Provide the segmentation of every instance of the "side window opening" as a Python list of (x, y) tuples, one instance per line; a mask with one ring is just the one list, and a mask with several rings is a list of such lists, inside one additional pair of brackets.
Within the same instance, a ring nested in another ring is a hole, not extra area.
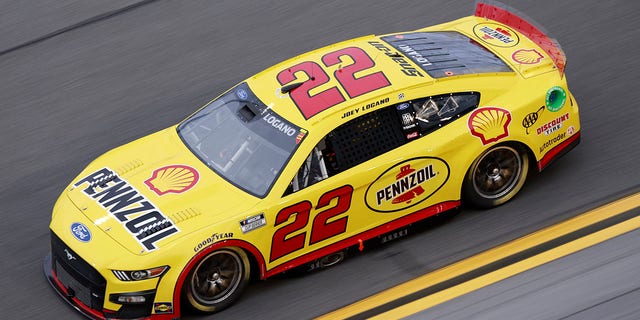
[(405, 143), (402, 131), (398, 124), (395, 109), (386, 107), (358, 117), (338, 127), (324, 137), (314, 148), (298, 171), (284, 195), (300, 190), (391, 150)]
[(427, 134), (462, 116), (478, 106), (480, 96), (479, 92), (465, 92), (434, 96), (408, 101), (385, 107), (350, 120), (335, 129), (325, 136), (313, 149), (300, 168), (287, 189), (285, 195), (298, 191), (371, 159)]
[[(311, 152), (294, 178), (291, 184), (292, 191), (294, 192), (301, 189), (328, 178), (328, 173), (325, 160), (324, 159), (320, 144), (314, 148), (312, 152)], [(324, 141), (320, 143), (323, 144)]]
[(400, 103), (396, 107), (402, 129), (407, 142), (426, 135), (431, 132), (462, 116), (478, 106), (480, 95), (476, 92), (463, 92), (429, 97)]
[(397, 122), (397, 116), (393, 108), (386, 107), (358, 117), (346, 123), (335, 129), (332, 133), (332, 142), (336, 156), (337, 170), (343, 171), (393, 149), (405, 143), (404, 136)]

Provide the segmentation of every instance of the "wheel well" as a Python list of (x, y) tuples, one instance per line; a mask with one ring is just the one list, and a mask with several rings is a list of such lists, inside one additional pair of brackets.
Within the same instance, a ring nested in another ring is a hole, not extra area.
[(521, 142), (517, 141), (510, 141), (503, 144), (508, 145), (509, 145), (514, 147), (521, 151), (523, 151), (527, 154), (529, 162), (528, 163), (528, 174), (531, 175), (533, 170), (531, 169), (536, 169), (536, 173), (537, 171), (537, 165), (533, 165), (538, 162), (536, 161), (535, 156), (532, 150), (525, 144)]
[(240, 248), (244, 251), (248, 258), (250, 263), (250, 274), (251, 282), (253, 282), (257, 281), (261, 279), (261, 270), (259, 262), (253, 254), (244, 248)]
[(526, 153), (529, 160), (528, 165), (528, 171), (527, 175), (529, 176), (533, 174), (532, 172), (534, 168), (538, 173), (538, 168), (537, 168), (535, 156), (532, 150), (524, 143), (517, 141), (506, 141), (491, 146), (483, 151), (475, 157), (469, 165), (467, 169), (464, 173), (463, 182), (460, 186), (460, 197), (464, 205), (464, 201), (465, 202), (463, 189), (464, 187), (464, 182), (469, 171), (478, 157), (485, 152), (490, 148), (498, 146), (509, 146)]

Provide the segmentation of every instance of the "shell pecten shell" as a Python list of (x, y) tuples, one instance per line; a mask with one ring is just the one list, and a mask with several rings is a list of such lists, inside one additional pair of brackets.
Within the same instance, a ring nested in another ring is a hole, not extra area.
[(520, 49), (515, 51), (512, 55), (512, 59), (516, 62), (520, 64), (535, 64), (539, 63), (542, 58), (544, 57), (541, 53), (534, 49)]
[(489, 143), (498, 141), (508, 136), (509, 136), (508, 127), (512, 119), (512, 117), (509, 111), (498, 107), (486, 107), (475, 110), (468, 119), (468, 124), (471, 134), (481, 139), (484, 146)]
[(144, 182), (150, 189), (160, 196), (169, 193), (181, 193), (186, 191), (193, 187), (199, 180), (199, 174), (196, 169), (185, 165), (168, 165), (154, 170), (150, 178)]

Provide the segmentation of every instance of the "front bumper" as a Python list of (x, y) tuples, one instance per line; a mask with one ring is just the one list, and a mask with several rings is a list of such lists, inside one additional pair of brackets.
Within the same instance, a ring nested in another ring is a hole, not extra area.
[(75, 292), (70, 292), (68, 287), (67, 289), (59, 279), (53, 267), (52, 257), (51, 252), (45, 256), (43, 264), (44, 273), (49, 283), (54, 289), (63, 299), (65, 301), (75, 309), (90, 319), (106, 319), (103, 313), (88, 306), (75, 296)]
[(106, 281), (102, 275), (76, 253), (67, 246), (52, 232), (51, 239), (51, 251), (45, 258), (43, 264), (44, 273), (51, 286), (68, 304), (88, 318), (104, 320), (111, 319), (167, 319), (165, 314), (161, 318), (151, 314), (154, 304), (155, 290), (149, 290), (138, 293), (124, 293), (124, 295), (138, 294), (147, 296), (146, 303), (124, 304), (118, 311), (103, 309), (105, 299), (113, 298), (112, 294), (107, 298), (106, 293)]

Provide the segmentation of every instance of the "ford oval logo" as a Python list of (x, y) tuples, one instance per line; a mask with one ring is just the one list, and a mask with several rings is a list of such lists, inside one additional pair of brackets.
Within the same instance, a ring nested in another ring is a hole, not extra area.
[(401, 104), (396, 107), (397, 109), (397, 110), (401, 111), (407, 109), (410, 105), (407, 103), (403, 103)]
[(248, 94), (246, 90), (242, 89), (238, 89), (236, 92), (236, 94), (240, 99), (245, 100), (248, 98)]
[(91, 233), (87, 227), (83, 224), (78, 222), (76, 222), (71, 225), (71, 231), (75, 238), (82, 242), (87, 242), (91, 240)]

